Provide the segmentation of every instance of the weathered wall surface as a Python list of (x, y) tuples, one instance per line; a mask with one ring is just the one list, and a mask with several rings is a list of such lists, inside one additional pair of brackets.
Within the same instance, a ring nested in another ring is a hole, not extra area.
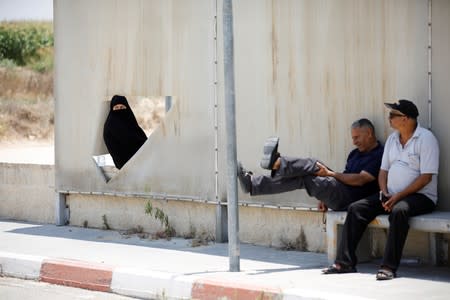
[(0, 217), (10, 219), (47, 223), (54, 223), (55, 219), (55, 203), (54, 180), (54, 166), (50, 165), (24, 164), (0, 163)]
[[(353, 148), (349, 127), (354, 120), (364, 117), (371, 119), (376, 127), (379, 139), (383, 141), (391, 131), (387, 118), (387, 110), (382, 103), (405, 97), (416, 102), (421, 112), (420, 121), (426, 125), (428, 120), (427, 89), (427, 47), (428, 43), (427, 28), (428, 8), (427, 1), (258, 1), (235, 1), (235, 53), (238, 156), (248, 168), (260, 174), (259, 162), (264, 139), (271, 135), (280, 136), (280, 153), (290, 156), (312, 156), (320, 158), (335, 170), (343, 170), (348, 152)], [(273, 204), (309, 206), (316, 204), (301, 191), (276, 196), (258, 197), (257, 201)], [(242, 199), (249, 200), (247, 195), (240, 195)]]
[[(56, 186), (58, 190), (90, 192), (167, 193), (214, 201), (225, 199), (226, 167), (224, 117), (221, 1), (102, 0), (94, 1), (55, 1), (56, 73)], [(404, 98), (412, 99), (419, 106), (421, 123), (426, 126), (431, 123), (443, 146), (441, 183), (448, 181), (446, 133), (450, 127), (444, 113), (448, 111), (449, 45), (448, 1), (432, 0), (433, 41), (433, 99), (431, 110), (428, 101), (428, 0), (370, 1), (264, 1), (248, 0), (234, 2), (234, 24), (236, 107), (238, 158), (249, 168), (260, 173), (259, 162), (263, 140), (270, 135), (281, 136), (281, 154), (318, 157), (337, 170), (343, 169), (347, 153), (353, 148), (348, 127), (356, 118), (366, 117), (373, 119), (381, 141), (391, 132), (383, 102)], [(131, 98), (143, 96), (173, 96), (177, 100), (163, 123), (114, 179), (106, 183), (90, 157), (105, 152), (101, 134), (109, 99), (115, 94), (123, 94)], [(252, 199), (240, 194), (242, 200), (296, 206), (314, 206), (316, 202), (300, 191), (278, 196)], [(441, 184), (441, 195), (449, 196), (448, 188)], [(441, 208), (448, 208), (448, 203), (442, 203)]]
[(450, 126), (450, 120), (449, 116), (450, 108), (450, 72), (450, 1), (446, 0), (432, 0), (432, 75), (432, 125), (433, 131), (439, 140), (441, 153), (439, 181), (439, 209), (448, 211), (450, 208), (450, 142), (449, 136)]
[[(83, 1), (55, 1), (55, 38), (56, 150), (56, 185), (59, 190), (79, 191), (160, 193), (179, 194), (207, 199), (214, 199), (214, 116), (211, 112), (214, 105), (214, 1), (175, 1), (109, 0)], [(107, 101), (115, 94), (121, 94), (131, 98), (142, 96), (173, 96), (176, 100), (162, 125), (150, 136), (148, 140), (115, 178), (106, 183), (92, 159), (92, 155), (97, 155), (105, 152), (102, 136), (103, 125), (106, 117)]]
[(169, 223), (176, 231), (177, 236), (186, 236), (190, 234), (192, 230), (199, 234), (203, 232), (214, 237), (215, 233), (215, 206), (206, 204), (205, 205), (184, 201), (171, 201), (124, 197), (98, 196), (75, 194), (67, 196), (67, 203), (69, 207), (71, 217), (70, 224), (77, 226), (84, 226), (85, 221), (88, 227), (104, 228), (105, 224), (103, 216), (106, 216), (106, 221), (111, 229), (124, 230), (128, 230), (141, 226), (145, 232), (154, 233), (165, 230), (159, 220), (150, 215), (145, 213), (145, 208), (148, 201), (150, 201), (153, 208), (160, 208), (169, 218)]

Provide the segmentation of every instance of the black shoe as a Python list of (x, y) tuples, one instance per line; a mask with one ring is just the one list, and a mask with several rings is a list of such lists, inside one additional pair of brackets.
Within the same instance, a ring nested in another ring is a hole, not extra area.
[(265, 142), (263, 150), (263, 156), (260, 163), (260, 166), (265, 169), (272, 170), (273, 166), (275, 162), (280, 156), (279, 152), (278, 154), (278, 149), (279, 137), (269, 137)]
[(252, 186), (251, 179), (251, 175), (253, 175), (253, 173), (245, 169), (239, 161), (238, 166), (238, 177), (240, 184), (242, 190), (246, 193), (251, 193)]

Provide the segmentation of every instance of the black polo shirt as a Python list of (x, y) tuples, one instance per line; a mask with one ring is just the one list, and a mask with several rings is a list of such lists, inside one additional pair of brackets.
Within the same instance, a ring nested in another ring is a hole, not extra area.
[(369, 152), (361, 152), (357, 149), (352, 150), (348, 156), (346, 165), (345, 169), (343, 173), (359, 173), (363, 170), (376, 178), (375, 180), (368, 183), (362, 186), (351, 186), (347, 185), (350, 194), (353, 200), (358, 200), (366, 197), (375, 193), (379, 192), (378, 177), (379, 172), (381, 164), (384, 147), (382, 146), (380, 142), (377, 142), (377, 146)]

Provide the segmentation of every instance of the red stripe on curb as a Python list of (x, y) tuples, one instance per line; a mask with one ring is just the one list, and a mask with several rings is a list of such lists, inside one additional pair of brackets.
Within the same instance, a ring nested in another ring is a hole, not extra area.
[(113, 268), (101, 264), (59, 260), (44, 260), (41, 268), (40, 277), (40, 281), (56, 284), (92, 290), (98, 291), (109, 292), (112, 279)]
[(226, 282), (222, 281), (206, 280), (198, 280), (193, 285), (191, 295), (192, 299), (211, 300), (221, 299), (232, 300), (251, 300), (255, 299), (262, 300), (275, 300), (282, 299), (282, 295), (281, 290), (275, 288), (271, 288)]

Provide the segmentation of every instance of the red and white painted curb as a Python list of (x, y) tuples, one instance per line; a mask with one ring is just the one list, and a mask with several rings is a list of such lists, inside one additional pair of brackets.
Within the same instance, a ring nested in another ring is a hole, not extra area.
[(102, 264), (71, 260), (59, 259), (17, 254), (0, 251), (0, 275), (19, 278), (36, 280), (49, 283), (118, 294), (135, 297), (152, 299), (160, 297), (171, 299), (200, 299), (204, 300), (221, 299), (237, 300), (258, 299), (295, 299), (288, 295), (284, 298), (281, 289), (271, 288), (263, 286), (242, 284), (224, 280), (203, 278), (199, 276), (176, 274), (165, 272), (151, 271), (133, 268), (115, 267)]

